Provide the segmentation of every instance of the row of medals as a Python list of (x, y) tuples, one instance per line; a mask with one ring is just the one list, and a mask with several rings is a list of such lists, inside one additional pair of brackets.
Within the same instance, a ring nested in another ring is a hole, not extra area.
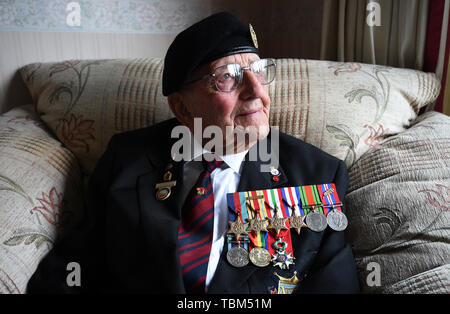
[(288, 245), (283, 239), (278, 237), (281, 230), (285, 230), (289, 229), (285, 225), (286, 220), (289, 220), (291, 228), (295, 229), (299, 235), (302, 227), (307, 227), (316, 232), (320, 232), (326, 229), (327, 226), (336, 231), (342, 231), (346, 229), (348, 222), (345, 214), (333, 208), (326, 217), (322, 212), (316, 211), (311, 211), (305, 216), (294, 215), (287, 218), (266, 218), (269, 222), (268, 228), (272, 230), (276, 233), (278, 239), (272, 243), (272, 247), (276, 253), (272, 257), (267, 249), (260, 247), (255, 247), (248, 252), (245, 248), (241, 247), (241, 243), (248, 243), (248, 233), (246, 229), (246, 225), (250, 225), (250, 232), (254, 232), (258, 234), (262, 231), (268, 232), (265, 226), (266, 219), (262, 220), (256, 215), (255, 219), (248, 220), (248, 223), (243, 223), (237, 218), (235, 222), (229, 222), (230, 229), (228, 230), (227, 235), (234, 235), (235, 240), (228, 239), (229, 242), (237, 244), (228, 250), (227, 255), (227, 259), (230, 264), (235, 267), (244, 267), (251, 261), (255, 266), (262, 267), (268, 266), (271, 262), (282, 269), (288, 269), (290, 265), (294, 264), (293, 260), (296, 259), (290, 253), (284, 252)]

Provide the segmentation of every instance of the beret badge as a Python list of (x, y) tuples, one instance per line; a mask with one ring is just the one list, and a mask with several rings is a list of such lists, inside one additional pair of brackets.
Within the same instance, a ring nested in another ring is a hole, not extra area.
[(252, 40), (255, 47), (256, 48), (258, 49), (258, 43), (255, 31), (254, 30), (254, 29), (251, 24), (249, 24), (249, 28)]

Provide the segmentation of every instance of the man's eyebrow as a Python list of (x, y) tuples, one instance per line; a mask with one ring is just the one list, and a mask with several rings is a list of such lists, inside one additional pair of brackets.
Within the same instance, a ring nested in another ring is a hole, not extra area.
[(232, 64), (238, 64), (242, 67), (245, 67), (249, 65), (253, 62), (257, 60), (260, 60), (258, 59), (254, 59), (256, 60), (252, 60), (248, 61), (248, 65), (242, 65), (241, 63), (237, 62), (226, 62), (220, 65), (217, 65), (209, 69), (211, 70), (207, 73), (211, 73), (216, 69), (220, 67)]

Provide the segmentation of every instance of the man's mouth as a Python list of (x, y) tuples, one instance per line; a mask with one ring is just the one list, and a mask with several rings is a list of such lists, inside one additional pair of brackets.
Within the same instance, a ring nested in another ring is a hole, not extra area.
[(257, 108), (255, 109), (251, 109), (243, 112), (238, 115), (237, 117), (250, 117), (257, 114), (262, 111), (262, 108)]

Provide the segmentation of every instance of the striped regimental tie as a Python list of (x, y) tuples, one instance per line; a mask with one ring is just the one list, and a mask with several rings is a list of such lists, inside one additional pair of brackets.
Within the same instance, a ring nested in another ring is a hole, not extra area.
[(179, 247), (178, 251), (181, 265), (184, 283), (187, 293), (205, 293), (205, 282), (212, 242), (214, 217), (214, 198), (211, 179), (211, 174), (215, 169), (223, 164), (223, 161), (214, 160), (210, 162), (203, 160), (204, 169), (193, 188), (190, 192), (186, 200), (182, 210), (182, 220), (178, 234), (178, 243)]

